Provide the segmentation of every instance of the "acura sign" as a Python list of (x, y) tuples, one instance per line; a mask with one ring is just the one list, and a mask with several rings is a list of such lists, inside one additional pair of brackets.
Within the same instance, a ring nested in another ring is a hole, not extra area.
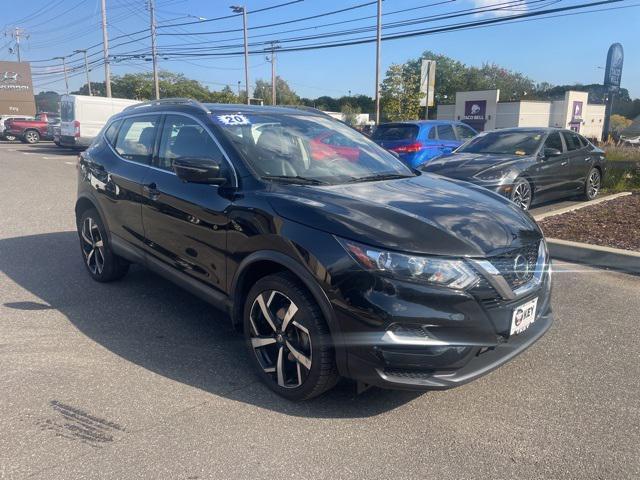
[(30, 65), (25, 62), (0, 62), (0, 115), (14, 114), (27, 115), (34, 115), (36, 112)]

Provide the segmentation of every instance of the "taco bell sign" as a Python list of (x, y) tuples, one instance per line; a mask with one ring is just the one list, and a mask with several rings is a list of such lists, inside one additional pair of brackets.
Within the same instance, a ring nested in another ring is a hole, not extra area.
[(479, 101), (466, 101), (465, 103), (464, 120), (485, 120), (486, 116), (486, 100)]

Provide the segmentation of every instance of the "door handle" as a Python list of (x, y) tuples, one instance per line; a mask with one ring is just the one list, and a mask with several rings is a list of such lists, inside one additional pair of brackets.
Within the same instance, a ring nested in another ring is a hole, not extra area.
[(564, 161), (559, 165), (564, 166), (568, 164), (568, 161)]
[(160, 193), (155, 182), (151, 183), (143, 186), (143, 192), (150, 198), (154, 200), (157, 199)]
[(583, 160), (585, 160), (585, 162), (587, 162), (591, 161), (591, 157), (587, 157)]

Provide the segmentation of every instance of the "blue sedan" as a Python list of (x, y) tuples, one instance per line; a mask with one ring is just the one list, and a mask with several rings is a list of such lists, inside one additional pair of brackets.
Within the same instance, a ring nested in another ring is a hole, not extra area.
[(385, 148), (398, 154), (401, 160), (410, 167), (417, 167), (436, 157), (450, 152), (477, 134), (475, 130), (461, 122), (438, 120), (427, 120), (423, 121), (413, 121), (386, 123), (379, 125), (373, 133), (372, 138), (375, 142)]

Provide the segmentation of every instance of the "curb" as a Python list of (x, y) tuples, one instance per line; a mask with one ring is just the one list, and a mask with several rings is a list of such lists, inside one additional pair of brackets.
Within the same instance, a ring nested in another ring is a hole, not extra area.
[(549, 252), (551, 257), (557, 259), (611, 269), (640, 275), (640, 252), (631, 251), (582, 243), (550, 238), (546, 239)]
[(633, 193), (631, 192), (621, 192), (619, 193), (613, 194), (598, 198), (597, 199), (570, 206), (547, 212), (536, 215), (534, 215), (534, 218), (537, 222), (544, 219), (548, 217), (559, 215), (577, 210), (602, 203), (611, 200), (630, 195)]

